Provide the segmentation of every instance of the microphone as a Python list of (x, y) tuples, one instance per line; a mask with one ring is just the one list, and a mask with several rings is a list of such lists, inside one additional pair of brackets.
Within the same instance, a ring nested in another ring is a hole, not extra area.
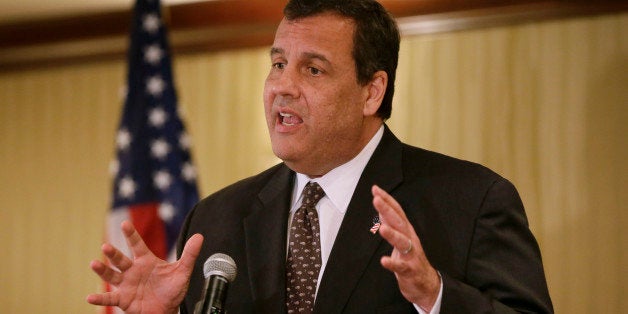
[(206, 261), (203, 269), (206, 280), (201, 299), (197, 303), (194, 310), (194, 314), (220, 314), (224, 313), (224, 305), (227, 294), (228, 284), (235, 279), (237, 272), (237, 268), (233, 259), (228, 255), (220, 253), (216, 253), (209, 257)]

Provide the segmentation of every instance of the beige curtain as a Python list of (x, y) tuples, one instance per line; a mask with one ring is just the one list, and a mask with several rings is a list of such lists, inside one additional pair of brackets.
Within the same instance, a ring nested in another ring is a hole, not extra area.
[(401, 137), (414, 144), (485, 164), (513, 181), (521, 194), (534, 232), (540, 242), (551, 293), (558, 313), (627, 313), (628, 250), (627, 177), (628, 151), (625, 138), (628, 133), (628, 15), (562, 21), (410, 38), (404, 41), (395, 116), (390, 123)]
[[(408, 36), (403, 39), (395, 105), (389, 124), (398, 136), (409, 143), (487, 165), (515, 183), (526, 206), (532, 229), (540, 242), (551, 293), (558, 313), (628, 313), (627, 286), (628, 244), (626, 202), (626, 160), (628, 56), (628, 13), (425, 36)], [(124, 82), (125, 68), (123, 60), (0, 73), (0, 244), (5, 252), (0, 259), (0, 311), (10, 313), (88, 313), (97, 311), (83, 300), (86, 294), (100, 289), (99, 279), (88, 268), (89, 260), (98, 258), (110, 196), (109, 162), (113, 156), (114, 136), (121, 109), (120, 88)], [(175, 73), (182, 113), (193, 140), (194, 161), (198, 168), (201, 194), (206, 195), (234, 181), (253, 174), (277, 162), (269, 148), (261, 101), (264, 77), (269, 67), (268, 48), (177, 56)]]

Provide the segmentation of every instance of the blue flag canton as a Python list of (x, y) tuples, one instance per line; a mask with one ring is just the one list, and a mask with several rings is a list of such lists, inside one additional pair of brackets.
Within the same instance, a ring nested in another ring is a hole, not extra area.
[(169, 237), (177, 235), (187, 212), (198, 200), (196, 181), (196, 170), (192, 164), (189, 149), (190, 141), (177, 111), (175, 90), (173, 84), (170, 56), (166, 33), (161, 17), (159, 1), (139, 0), (136, 4), (128, 60), (127, 93), (121, 121), (116, 138), (117, 160), (113, 165), (112, 170), (115, 174), (114, 186), (113, 209), (122, 208), (140, 204), (159, 203), (159, 217), (167, 224)]

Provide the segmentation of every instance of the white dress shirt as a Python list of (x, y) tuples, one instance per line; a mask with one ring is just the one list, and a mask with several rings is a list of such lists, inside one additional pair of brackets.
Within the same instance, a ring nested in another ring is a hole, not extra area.
[[(356, 157), (344, 164), (333, 169), (323, 176), (315, 178), (311, 178), (305, 174), (297, 173), (295, 184), (293, 188), (289, 224), (290, 225), (294, 212), (300, 207), (302, 200), (301, 194), (306, 184), (311, 181), (318, 183), (325, 192), (325, 196), (317, 203), (316, 208), (319, 217), (320, 231), (321, 259), (322, 263), (318, 278), (317, 287), (317, 291), (323, 274), (334, 242), (347, 209), (355, 189), (363, 171), (380, 141), (383, 135), (384, 129), (383, 124), (373, 137)], [(442, 280), (438, 299), (429, 314), (439, 313), (442, 294)], [(414, 306), (420, 314), (428, 314), (415, 304)]]

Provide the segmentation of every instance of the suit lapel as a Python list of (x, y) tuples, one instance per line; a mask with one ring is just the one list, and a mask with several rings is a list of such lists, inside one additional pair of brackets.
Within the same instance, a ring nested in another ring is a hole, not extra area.
[(390, 192), (402, 182), (401, 159), (401, 142), (386, 128), (383, 137), (361, 176), (342, 223), (331, 252), (318, 292), (314, 313), (333, 313), (343, 309), (353, 290), (382, 240), (378, 234), (372, 234), (369, 230), (373, 223), (373, 219), (377, 214), (372, 204), (372, 195), (370, 191), (373, 184), (376, 184), (385, 190)]
[(254, 204), (250, 215), (244, 219), (244, 227), (246, 243), (247, 263), (253, 299), (255, 304), (256, 311), (272, 313), (285, 312), (285, 264), (287, 223), (292, 190), (293, 172), (283, 165), (261, 190), (258, 196), (258, 202)]

